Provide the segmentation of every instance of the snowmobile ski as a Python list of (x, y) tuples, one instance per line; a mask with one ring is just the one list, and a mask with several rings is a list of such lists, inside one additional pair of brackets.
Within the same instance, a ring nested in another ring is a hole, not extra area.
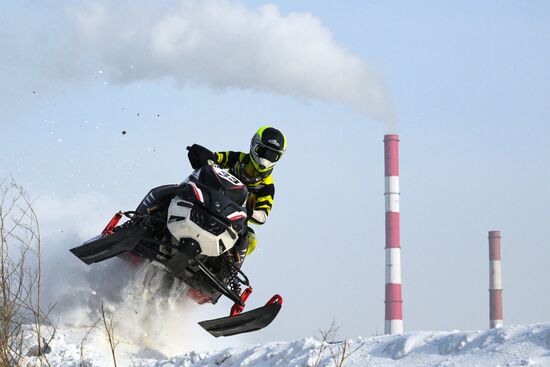
[(265, 306), (246, 312), (231, 316), (199, 322), (199, 325), (202, 327), (212, 335), (216, 337), (224, 336), (225, 337), (254, 331), (262, 329), (269, 325), (277, 316), (282, 306), (282, 297), (275, 295)]
[(88, 265), (108, 259), (124, 253), (133, 249), (138, 245), (143, 236), (145, 231), (145, 227), (140, 225), (123, 228), (111, 234), (95, 237), (82, 245), (69, 250), (77, 257)]

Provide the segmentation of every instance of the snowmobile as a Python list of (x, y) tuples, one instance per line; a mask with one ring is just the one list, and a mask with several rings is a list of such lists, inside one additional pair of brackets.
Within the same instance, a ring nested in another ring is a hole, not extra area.
[[(276, 317), (282, 306), (282, 297), (276, 294), (264, 306), (247, 312), (243, 312), (246, 301), (252, 291), (249, 280), (237, 264), (236, 256), (238, 247), (246, 240), (247, 226), (246, 204), (248, 197), (248, 190), (240, 180), (227, 171), (213, 164), (208, 164), (198, 168), (181, 184), (164, 185), (150, 190), (135, 211), (117, 212), (101, 234), (70, 250), (76, 256), (86, 264), (97, 263), (117, 256), (136, 261), (150, 261), (174, 277), (179, 279), (190, 287), (188, 294), (198, 303), (216, 303), (222, 295), (234, 302), (229, 316), (200, 322), (198, 324), (215, 337), (235, 335), (261, 329), (269, 325)], [(247, 288), (240, 293), (241, 285)], [(128, 219), (120, 223), (123, 216)]]

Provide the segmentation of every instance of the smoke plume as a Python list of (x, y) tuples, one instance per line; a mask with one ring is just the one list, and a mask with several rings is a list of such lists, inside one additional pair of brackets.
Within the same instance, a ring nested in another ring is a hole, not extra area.
[(274, 4), (251, 8), (233, 0), (166, 0), (120, 1), (92, 0), (66, 1), (36, 4), (19, 2), (0, 4), (0, 43), (3, 47), (0, 57), (0, 81), (5, 88), (0, 90), (0, 107), (5, 114), (30, 109), (28, 102), (60, 89), (55, 87), (60, 81), (87, 83), (101, 75), (102, 79), (123, 85), (135, 82), (168, 80), (180, 87), (190, 84), (208, 87), (220, 91), (231, 89), (249, 90), (289, 96), (303, 100), (333, 102), (344, 105), (380, 121), (391, 128), (394, 118), (390, 100), (382, 79), (364, 59), (348, 50), (336, 41), (330, 31), (319, 18), (307, 12), (282, 13)]
[(74, 28), (74, 51), (87, 65), (93, 60), (107, 77), (118, 83), (128, 83), (145, 80), (171, 79), (181, 86), (191, 83), (208, 86), (217, 89), (233, 88), (266, 92), (296, 97), (306, 100), (317, 100), (341, 103), (391, 125), (393, 114), (383, 82), (362, 58), (348, 51), (334, 40), (330, 32), (317, 17), (305, 12), (292, 12), (282, 15), (276, 6), (268, 5), (252, 10), (240, 3), (227, 0), (183, 0), (176, 5), (156, 2), (150, 3), (93, 1), (71, 9), (67, 12)]

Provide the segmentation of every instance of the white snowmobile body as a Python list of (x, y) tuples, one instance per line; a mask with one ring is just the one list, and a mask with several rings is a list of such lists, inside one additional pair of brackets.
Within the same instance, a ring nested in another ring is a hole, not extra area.
[[(179, 196), (175, 196), (169, 205), (167, 219), (167, 227), (172, 236), (172, 242), (176, 245), (183, 239), (192, 239), (200, 243), (201, 254), (213, 257), (218, 256), (234, 247), (240, 236), (232, 226), (216, 226), (215, 219), (208, 214), (201, 216), (198, 206), (208, 208), (212, 211), (222, 208), (221, 197), (213, 197), (211, 193), (204, 192), (196, 182), (199, 178), (196, 171), (182, 184), (191, 186), (195, 195), (193, 202), (186, 200)], [(219, 180), (221, 186), (237, 189), (244, 189), (244, 184), (226, 171), (216, 166), (211, 166), (213, 175)], [(240, 206), (228, 211), (224, 210), (224, 215), (228, 221), (242, 220), (246, 218), (246, 214)], [(245, 202), (239, 204), (244, 206)]]

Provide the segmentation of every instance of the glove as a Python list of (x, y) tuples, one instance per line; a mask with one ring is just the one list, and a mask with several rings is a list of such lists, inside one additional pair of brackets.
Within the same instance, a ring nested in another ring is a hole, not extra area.
[(199, 168), (207, 164), (209, 159), (214, 162), (218, 162), (217, 161), (215, 154), (208, 149), (202, 146), (197, 144), (192, 145), (187, 147), (188, 153), (188, 158), (190, 162), (193, 169)]

